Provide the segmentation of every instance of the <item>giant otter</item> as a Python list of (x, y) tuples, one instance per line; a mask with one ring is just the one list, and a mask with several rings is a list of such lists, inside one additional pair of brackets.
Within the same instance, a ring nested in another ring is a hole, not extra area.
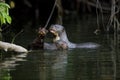
[(61, 41), (66, 43), (69, 49), (70, 48), (96, 48), (100, 46), (99, 44), (95, 43), (88, 42), (86, 43), (76, 44), (69, 41), (64, 27), (60, 25), (56, 24), (52, 25), (51, 25), (50, 29), (49, 27), (50, 32), (59, 37), (59, 41), (60, 39)]
[(47, 49), (54, 49), (63, 50), (68, 49), (68, 46), (66, 42), (61, 40), (60, 39), (60, 38), (57, 33), (54, 34), (55, 38), (53, 39), (53, 43), (49, 44), (51, 43), (47, 44), (49, 43), (44, 43), (44, 48)]
[(59, 40), (59, 36), (57, 35), (56, 34), (54, 40), (53, 38), (53, 43), (46, 43), (45, 44), (44, 39), (48, 31), (44, 28), (42, 28), (40, 27), (37, 32), (39, 34), (37, 36), (29, 46), (28, 44), (28, 49), (31, 50), (39, 50), (48, 49), (52, 50), (59, 49), (67, 49), (67, 45), (66, 42)]
[(31, 46), (30, 44), (31, 49), (40, 49), (38, 50), (43, 49), (55, 50), (58, 49), (64, 49), (79, 48), (93, 48), (91, 49), (96, 48), (100, 46), (99, 44), (89, 42), (85, 43), (76, 44), (69, 41), (64, 27), (60, 25), (56, 24), (55, 25), (51, 25), (49, 29), (50, 32), (54, 35), (55, 35), (55, 38), (53, 38), (53, 43), (46, 43), (44, 42), (44, 38), (46, 34), (46, 29), (42, 28), (39, 28), (38, 32), (38, 36), (36, 38), (32, 43)]

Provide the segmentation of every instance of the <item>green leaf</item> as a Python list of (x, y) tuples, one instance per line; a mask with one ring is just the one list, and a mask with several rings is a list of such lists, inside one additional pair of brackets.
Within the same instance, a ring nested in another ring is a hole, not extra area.
[(6, 24), (7, 23), (11, 24), (12, 20), (10, 16), (9, 15), (9, 10), (10, 6), (8, 4), (1, 2), (0, 3), (0, 23), (2, 27), (2, 24)]
[(3, 6), (7, 8), (11, 8), (10, 7), (7, 3), (1, 2), (0, 1), (0, 6)]
[(10, 16), (7, 16), (6, 19), (7, 23), (11, 24), (12, 20)]
[(1, 25), (5, 23), (5, 15), (2, 13), (0, 13), (2, 15), (0, 17)]
[(1, 13), (1, 14), (4, 19), (6, 17), (6, 13), (4, 12)]
[(1, 19), (2, 20), (2, 24), (6, 24), (6, 22), (3, 16)]

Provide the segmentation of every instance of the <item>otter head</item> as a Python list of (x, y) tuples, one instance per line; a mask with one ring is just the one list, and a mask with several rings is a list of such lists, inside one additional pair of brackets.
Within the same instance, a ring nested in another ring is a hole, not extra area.
[(51, 33), (55, 34), (53, 35), (58, 35), (64, 31), (64, 27), (60, 25), (51, 25), (49, 29)]

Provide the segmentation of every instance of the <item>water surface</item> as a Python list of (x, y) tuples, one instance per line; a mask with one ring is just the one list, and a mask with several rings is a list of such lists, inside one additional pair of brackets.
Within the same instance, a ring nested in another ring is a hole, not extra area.
[[(26, 54), (27, 53), (15, 54), (17, 53), (6, 53), (0, 57), (0, 80), (119, 80), (120, 71), (119, 70), (119, 53), (118, 55), (119, 50), (113, 49), (111, 48), (107, 37), (105, 34), (101, 35), (96, 35), (93, 33), (96, 28), (96, 20), (95, 18), (91, 18), (91, 16), (88, 16), (81, 19), (81, 17), (76, 16), (73, 16), (69, 17), (65, 17), (63, 26), (64, 25), (65, 27), (70, 41), (77, 43), (95, 42), (101, 45), (102, 46), (96, 49), (83, 49), (63, 50), (43, 50), (33, 51)], [(27, 45), (34, 39), (34, 35), (36, 35), (31, 33), (33, 32), (26, 31), (25, 33), (21, 34), (19, 38), (17, 38), (16, 43), (24, 46), (27, 47)]]

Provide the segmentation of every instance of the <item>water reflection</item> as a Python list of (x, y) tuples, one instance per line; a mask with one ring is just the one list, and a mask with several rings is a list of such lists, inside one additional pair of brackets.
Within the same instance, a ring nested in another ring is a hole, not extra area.
[(108, 54), (107, 52), (103, 53), (105, 52), (99, 52), (99, 50), (92, 50), (84, 51), (86, 50), (81, 50), (81, 54), (79, 51), (80, 50), (76, 50), (78, 51), (78, 53), (74, 53), (68, 56), (69, 57), (71, 58), (68, 58), (68, 63), (67, 67), (68, 71), (67, 69), (68, 73), (68, 80), (113, 80), (113, 71), (114, 73), (113, 67), (113, 63), (112, 65), (113, 61), (111, 59), (111, 55), (108, 51)]
[[(21, 61), (19, 62), (26, 61), (26, 59), (23, 59), (26, 57), (26, 53), (19, 54), (17, 55), (12, 55), (15, 53), (11, 54), (10, 52), (11, 56), (10, 57), (6, 56), (8, 57), (2, 57), (6, 55), (1, 55), (1, 59), (0, 57), (1, 60), (2, 58), (4, 59), (0, 61), (0, 80), (12, 80), (12, 77), (10, 73), (11, 70), (16, 70), (16, 66), (20, 65), (15, 62), (17, 62)], [(5, 54), (4, 52), (3, 54)]]
[[(27, 55), (25, 54), (18, 55), (7, 59), (0, 63), (0, 80), (114, 80), (115, 78), (114, 76), (115, 72), (114, 59), (112, 58), (113, 54), (110, 50), (109, 48), (103, 49), (105, 48), (101, 48), (97, 49), (77, 49), (65, 51), (36, 51), (28, 53)], [(6, 78), (8, 79), (5, 79)]]
[(65, 67), (67, 63), (67, 56), (66, 51), (44, 51), (46, 52), (42, 51), (38, 51), (34, 52), (28, 53), (27, 58), (26, 56), (27, 61), (21, 62), (16, 62), (22, 65), (18, 65), (16, 68), (16, 70), (10, 72), (12, 77), (12, 80), (57, 80), (55, 79), (60, 80), (64, 80), (63, 78), (65, 77), (63, 77), (65, 74)]

